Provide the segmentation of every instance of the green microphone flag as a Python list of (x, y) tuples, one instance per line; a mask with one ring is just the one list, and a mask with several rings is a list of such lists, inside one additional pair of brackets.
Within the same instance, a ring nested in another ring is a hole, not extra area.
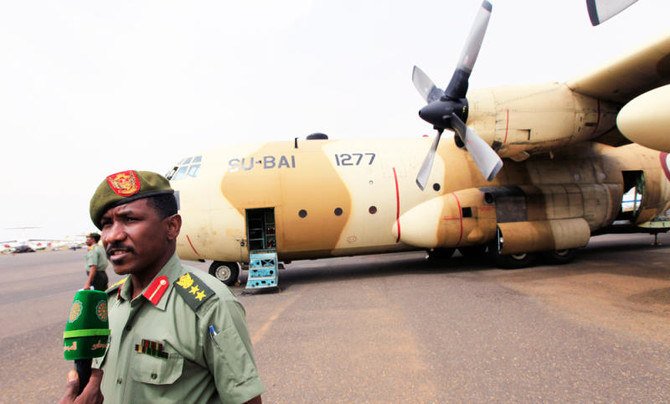
[(110, 333), (108, 319), (107, 296), (103, 291), (89, 290), (80, 290), (75, 294), (64, 333), (64, 359), (69, 360), (75, 360), (80, 382), (80, 392), (87, 383), (90, 376), (91, 359), (103, 356), (107, 348)]

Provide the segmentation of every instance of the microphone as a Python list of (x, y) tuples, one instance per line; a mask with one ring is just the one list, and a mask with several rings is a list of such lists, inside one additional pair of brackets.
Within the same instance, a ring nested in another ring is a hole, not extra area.
[(91, 372), (92, 358), (103, 356), (108, 346), (110, 332), (108, 320), (107, 297), (106, 292), (95, 290), (80, 290), (75, 294), (63, 335), (64, 339), (64, 360), (74, 360), (76, 369), (79, 376), (79, 392), (80, 394), (90, 379)]

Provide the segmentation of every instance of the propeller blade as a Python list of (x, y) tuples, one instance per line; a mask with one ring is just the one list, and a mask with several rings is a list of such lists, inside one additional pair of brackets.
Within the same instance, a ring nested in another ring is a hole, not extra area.
[(636, 2), (638, 0), (586, 0), (587, 8), (590, 19), (593, 26), (599, 25), (601, 23), (616, 15)]
[(438, 92), (434, 84), (422, 70), (415, 66), (413, 73), (413, 81), (416, 88), (428, 103), (419, 112), (420, 117), (434, 126), (439, 131), (431, 148), (425, 158), (416, 179), (417, 184), (421, 190), (425, 190), (443, 129), (454, 129), (463, 141), (481, 172), (489, 181), (493, 179), (502, 166), (502, 161), (495, 151), (472, 130), (466, 127), (464, 121), (467, 121), (468, 111), (468, 103), (466, 97), (470, 75), (475, 63), (484, 38), (492, 10), (492, 5), (488, 0), (484, 0), (475, 19), (458, 64), (446, 89), (443, 93)]
[(492, 10), (491, 2), (484, 0), (474, 22), (467, 40), (457, 68), (470, 72), (472, 71), (482, 44), (488, 25)]
[(482, 44), (485, 35), (492, 10), (492, 6), (489, 1), (484, 0), (474, 21), (468, 38), (461, 55), (459, 63), (445, 92), (447, 97), (454, 100), (464, 98), (467, 92), (469, 77), (472, 71)]
[(435, 156), (440, 140), (443, 130), (439, 129), (437, 135), (434, 140), (430, 149), (423, 162), (418, 174), (417, 173), (416, 182), (418, 186), (421, 190), (424, 190), (431, 172)]
[(497, 174), (503, 166), (503, 162), (495, 151), (482, 139), (476, 133), (472, 128), (466, 126), (460, 118), (456, 115), (452, 113), (452, 127), (461, 140), (472, 157), (479, 170), (487, 181), (491, 181)]
[(428, 103), (430, 103), (438, 99), (444, 95), (444, 93), (441, 89), (437, 88), (431, 79), (418, 67), (414, 65), (412, 76), (412, 80), (415, 87), (421, 95), (424, 100)]

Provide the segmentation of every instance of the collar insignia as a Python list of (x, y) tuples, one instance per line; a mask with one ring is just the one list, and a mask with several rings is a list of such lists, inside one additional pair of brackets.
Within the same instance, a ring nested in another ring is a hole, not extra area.
[(122, 278), (117, 282), (107, 289), (105, 292), (109, 294), (116, 291), (117, 293), (117, 300), (120, 296), (121, 286), (126, 282), (129, 276), (125, 276), (127, 277)]
[(157, 305), (161, 299), (164, 294), (168, 289), (169, 284), (167, 276), (163, 275), (154, 279), (150, 285), (147, 288), (143, 294), (153, 305)]

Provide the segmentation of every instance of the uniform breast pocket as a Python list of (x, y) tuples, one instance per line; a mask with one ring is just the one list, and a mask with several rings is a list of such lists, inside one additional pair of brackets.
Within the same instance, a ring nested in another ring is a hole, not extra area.
[(147, 354), (135, 352), (131, 363), (130, 370), (131, 377), (136, 381), (144, 383), (157, 385), (170, 384), (174, 382), (181, 376), (183, 368), (183, 357), (176, 353), (169, 353), (167, 357), (158, 357)]

